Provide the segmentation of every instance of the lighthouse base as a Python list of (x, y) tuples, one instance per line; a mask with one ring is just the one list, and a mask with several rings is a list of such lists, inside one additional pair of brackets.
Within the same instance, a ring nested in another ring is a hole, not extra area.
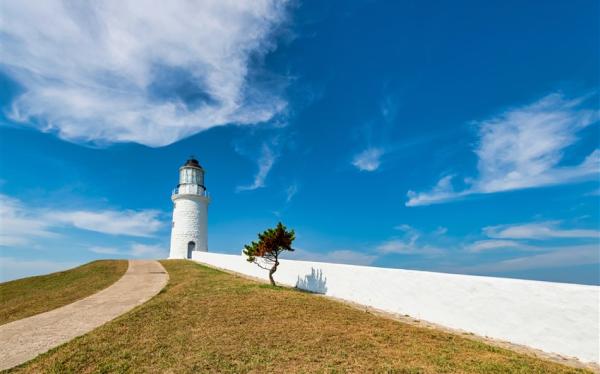
[(207, 213), (209, 201), (207, 197), (192, 194), (182, 195), (179, 194), (171, 196), (174, 203), (173, 221), (169, 259), (190, 259), (194, 251), (208, 252), (207, 237)]

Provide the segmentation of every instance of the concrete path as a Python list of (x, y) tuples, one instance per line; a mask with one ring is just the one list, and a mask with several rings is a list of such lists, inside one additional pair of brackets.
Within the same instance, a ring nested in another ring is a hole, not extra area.
[(116, 283), (88, 297), (54, 310), (19, 320), (0, 326), (0, 370), (11, 368), (34, 358), (38, 355), (45, 352), (78, 336), (82, 335), (145, 302), (154, 296), (167, 284), (168, 274), (159, 262), (150, 260), (130, 260), (128, 270)]

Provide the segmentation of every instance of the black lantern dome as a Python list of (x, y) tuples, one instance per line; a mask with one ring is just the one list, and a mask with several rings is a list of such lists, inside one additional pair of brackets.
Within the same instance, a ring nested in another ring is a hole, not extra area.
[(202, 169), (201, 165), (199, 164), (198, 160), (196, 160), (194, 156), (190, 156), (190, 157), (185, 163), (183, 166), (184, 167), (193, 167), (197, 168)]

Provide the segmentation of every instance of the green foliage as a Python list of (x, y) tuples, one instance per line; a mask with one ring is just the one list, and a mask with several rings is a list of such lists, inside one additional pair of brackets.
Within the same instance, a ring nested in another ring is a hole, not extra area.
[(248, 257), (247, 261), (255, 263), (260, 267), (269, 270), (269, 276), (271, 284), (275, 284), (272, 276), (275, 272), (279, 264), (278, 259), (281, 253), (285, 251), (291, 251), (295, 250), (291, 246), (295, 238), (295, 234), (294, 230), (288, 230), (280, 221), (275, 228), (268, 229), (263, 232), (258, 234), (258, 241), (253, 241), (250, 245), (245, 245), (243, 253)]
[(255, 262), (257, 257), (263, 258), (265, 261), (274, 262), (283, 251), (291, 251), (295, 250), (291, 246), (295, 236), (294, 230), (288, 230), (280, 221), (275, 228), (268, 229), (263, 232), (258, 234), (258, 241), (254, 241), (250, 244), (245, 246), (243, 253), (248, 257), (248, 262)]

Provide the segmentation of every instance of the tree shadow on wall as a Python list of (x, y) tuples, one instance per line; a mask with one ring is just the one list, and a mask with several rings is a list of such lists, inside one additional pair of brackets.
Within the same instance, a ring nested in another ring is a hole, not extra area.
[(296, 288), (315, 293), (325, 294), (327, 290), (326, 284), (327, 278), (323, 276), (322, 270), (320, 269), (311, 268), (311, 274), (306, 275), (302, 278), (298, 277), (296, 285)]

